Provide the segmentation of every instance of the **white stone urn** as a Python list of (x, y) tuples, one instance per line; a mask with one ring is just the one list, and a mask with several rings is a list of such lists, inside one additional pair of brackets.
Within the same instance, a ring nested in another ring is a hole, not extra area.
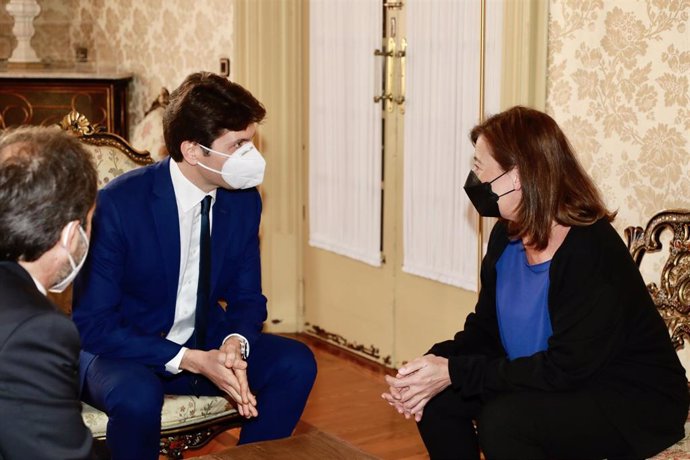
[(21, 63), (35, 63), (40, 61), (30, 43), (35, 31), (33, 24), (34, 18), (40, 13), (41, 9), (36, 0), (10, 0), (6, 6), (6, 10), (14, 19), (13, 33), (17, 40), (17, 45), (9, 59), (8, 62)]

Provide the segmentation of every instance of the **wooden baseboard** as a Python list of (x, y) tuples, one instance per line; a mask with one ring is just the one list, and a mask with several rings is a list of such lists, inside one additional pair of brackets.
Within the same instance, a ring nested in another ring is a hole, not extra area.
[(318, 348), (338, 357), (353, 363), (377, 375), (395, 375), (397, 370), (384, 366), (383, 364), (373, 361), (346, 349), (338, 346), (316, 336), (303, 332), (292, 334), (284, 334), (284, 335), (293, 337), (313, 347)]

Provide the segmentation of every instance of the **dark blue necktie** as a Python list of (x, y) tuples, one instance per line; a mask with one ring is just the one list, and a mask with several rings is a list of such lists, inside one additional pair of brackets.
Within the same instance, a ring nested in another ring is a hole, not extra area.
[(197, 299), (195, 319), (196, 348), (201, 350), (205, 349), (205, 344), (207, 325), (207, 310), (209, 305), (210, 285), (211, 251), (210, 219), (209, 217), (212, 197), (207, 195), (201, 202), (201, 215), (200, 228), (199, 251), (199, 273), (197, 293)]

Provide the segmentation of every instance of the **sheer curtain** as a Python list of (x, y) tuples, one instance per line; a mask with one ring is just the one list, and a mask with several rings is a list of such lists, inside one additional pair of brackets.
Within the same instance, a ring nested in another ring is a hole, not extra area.
[[(479, 96), (480, 0), (407, 0), (407, 87), (404, 142), (403, 231), (404, 254), (403, 271), (470, 290), (477, 290), (477, 216), (462, 187), (470, 170), (473, 148), (468, 136), (470, 129), (478, 122)], [(495, 113), (499, 106), (501, 65), (500, 67), (503, 0), (488, 0), (487, 5), (486, 75), (485, 80), (486, 95), (485, 104), (487, 113)]]
[(373, 102), (373, 98), (380, 90), (380, 77), (376, 75), (374, 50), (382, 46), (382, 9), (380, 1), (322, 0), (310, 0), (310, 15), (309, 164), (309, 245), (353, 258), (375, 266), (380, 265), (381, 200), (381, 107)]

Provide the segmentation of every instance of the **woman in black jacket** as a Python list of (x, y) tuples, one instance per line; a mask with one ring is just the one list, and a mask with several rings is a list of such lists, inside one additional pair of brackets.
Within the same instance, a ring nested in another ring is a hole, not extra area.
[(401, 413), (415, 418), (431, 458), (479, 458), (479, 445), (488, 459), (536, 459), (639, 458), (652, 456), (682, 438), (689, 405), (687, 381), (664, 324), (622, 240), (609, 223), (616, 215), (607, 211), (597, 189), (577, 161), (564, 134), (551, 117), (535, 110), (518, 106), (490, 118), (473, 129), (470, 136), (475, 147), (474, 165), (464, 188), (479, 214), (501, 218), (492, 232), (481, 270), (481, 289), (476, 307), (454, 339), (435, 344), (428, 353), (403, 366), (396, 377), (387, 377), (389, 391), (382, 396)]

